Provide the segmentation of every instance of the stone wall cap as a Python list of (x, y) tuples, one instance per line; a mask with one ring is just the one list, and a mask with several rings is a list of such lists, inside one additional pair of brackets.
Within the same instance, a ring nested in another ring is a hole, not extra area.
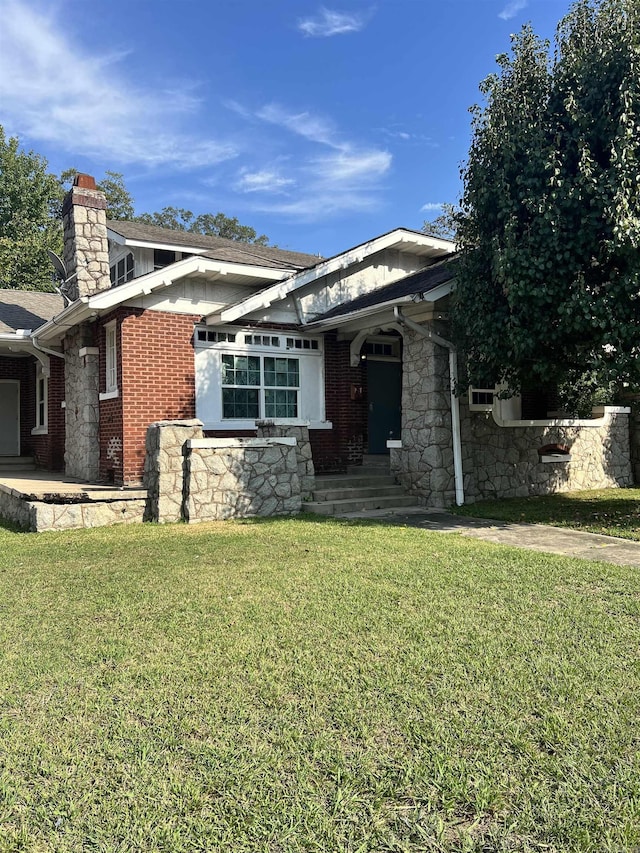
[(236, 437), (234, 438), (210, 438), (190, 439), (186, 441), (186, 446), (190, 449), (195, 449), (212, 448), (216, 449), (231, 448), (264, 448), (276, 445), (296, 446), (298, 440), (294, 437), (282, 437), (264, 438)]
[(195, 419), (185, 419), (165, 420), (153, 422), (148, 426), (155, 427), (186, 427), (184, 428), (193, 427), (203, 427), (203, 422), (197, 418)]
[(311, 421), (300, 419), (279, 419), (276, 418), (272, 419), (259, 419), (255, 421), (256, 427), (261, 427), (261, 428), (274, 426), (281, 427), (309, 427)]

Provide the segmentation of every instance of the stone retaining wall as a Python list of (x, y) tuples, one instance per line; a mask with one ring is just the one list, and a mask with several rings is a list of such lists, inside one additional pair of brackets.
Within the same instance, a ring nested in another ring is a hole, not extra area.
[(300, 488), (302, 500), (310, 499), (315, 485), (315, 472), (308, 425), (293, 426), (277, 420), (257, 420), (256, 425), (259, 438), (291, 437), (296, 439), (296, 455), (298, 466), (298, 475), (300, 479)]
[(145, 520), (161, 522), (185, 521), (193, 522), (241, 517), (296, 513), (300, 511), (302, 498), (301, 485), (310, 492), (313, 486), (313, 464), (310, 459), (308, 428), (299, 426), (291, 428), (269, 422), (259, 425), (264, 432), (299, 430), (300, 447), (296, 435), (268, 435), (256, 438), (204, 438), (200, 420), (164, 421), (151, 424), (147, 432), (145, 474), (144, 483), (148, 494)]
[(188, 442), (189, 449), (186, 456), (185, 488), (183, 512), (185, 520), (190, 522), (296, 513), (301, 509), (301, 496), (295, 438), (239, 438), (235, 439), (202, 439)]

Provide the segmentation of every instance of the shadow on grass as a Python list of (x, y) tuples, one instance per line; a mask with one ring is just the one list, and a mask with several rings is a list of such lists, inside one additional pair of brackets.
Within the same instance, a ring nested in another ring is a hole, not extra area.
[(572, 492), (545, 496), (483, 501), (475, 504), (451, 508), (453, 514), (518, 523), (539, 523), (585, 530), (631, 539), (640, 540), (640, 489), (611, 489), (605, 490)]

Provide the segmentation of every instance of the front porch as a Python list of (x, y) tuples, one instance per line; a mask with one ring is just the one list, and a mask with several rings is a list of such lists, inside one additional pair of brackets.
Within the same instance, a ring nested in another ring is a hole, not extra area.
[(134, 523), (142, 521), (146, 502), (146, 489), (119, 488), (101, 483), (89, 483), (47, 471), (31, 470), (27, 467), (6, 465), (0, 466), (0, 517), (16, 523), (30, 532), (96, 527), (121, 523)]

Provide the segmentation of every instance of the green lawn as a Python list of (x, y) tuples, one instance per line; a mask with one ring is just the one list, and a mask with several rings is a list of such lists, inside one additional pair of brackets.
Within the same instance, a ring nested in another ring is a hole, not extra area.
[(640, 844), (640, 577), (633, 569), (536, 554), (407, 528), (304, 519), (203, 525), (137, 526), (37, 535), (0, 530), (0, 846), (3, 851), (318, 851), (582, 851), (637, 851)]
[(640, 541), (640, 489), (627, 488), (569, 492), (537, 497), (482, 501), (478, 503), (453, 508), (452, 512), (462, 515), (514, 522), (542, 523), (571, 528)]

